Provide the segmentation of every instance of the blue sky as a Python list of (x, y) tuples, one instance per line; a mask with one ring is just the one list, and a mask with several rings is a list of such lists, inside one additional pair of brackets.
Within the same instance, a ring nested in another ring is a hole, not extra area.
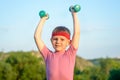
[(21, 0), (17, 1), (13, 0), (0, 0), (0, 51), (17, 51), (22, 50), (24, 51), (37, 50), (37, 48), (35, 44), (33, 36), (34, 36), (34, 32), (38, 23), (40, 19), (38, 14), (40, 10), (44, 10), (48, 13), (50, 17), (47, 21), (44, 26), (43, 32), (43, 36), (42, 36), (45, 43), (51, 50), (52, 48), (50, 41), (51, 33), (54, 28), (59, 25), (63, 25), (69, 28), (72, 34), (72, 26), (73, 28), (71, 13), (70, 15), (69, 8), (72, 5), (78, 4), (81, 5), (81, 10), (78, 14), (79, 20), (80, 20), (81, 30), (81, 34), (79, 47), (77, 55), (87, 59), (90, 59), (102, 57), (120, 57), (120, 29), (120, 0), (63, 0), (51, 0), (53, 1), (45, 0)]

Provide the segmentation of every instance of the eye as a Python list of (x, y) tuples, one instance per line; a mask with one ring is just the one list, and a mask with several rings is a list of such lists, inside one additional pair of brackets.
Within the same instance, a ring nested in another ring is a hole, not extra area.
[(64, 41), (63, 37), (62, 39), (61, 37), (61, 41)]
[(58, 38), (53, 38), (53, 40), (58, 40)]

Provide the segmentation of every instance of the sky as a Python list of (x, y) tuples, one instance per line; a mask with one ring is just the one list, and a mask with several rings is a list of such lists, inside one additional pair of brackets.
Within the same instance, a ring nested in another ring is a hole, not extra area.
[(69, 28), (72, 34), (73, 34), (73, 25), (71, 13), (69, 11), (69, 6), (78, 4), (82, 7), (81, 8), (80, 12), (77, 12), (80, 23), (80, 31), (81, 31), (79, 47), (77, 54), (79, 56), (86, 59), (104, 58), (109, 57), (118, 57), (120, 58), (120, 11), (120, 0), (51, 0), (53, 1), (47, 0), (0, 0), (0, 51), (8, 52), (11, 51), (25, 51), (38, 50), (35, 43), (34, 38), (34, 33), (40, 19), (39, 14), (39, 10), (44, 10), (49, 14), (49, 18), (44, 25), (44, 27), (42, 33), (42, 37), (46, 46), (52, 50), (53, 50), (50, 40), (51, 34), (53, 29), (57, 26), (61, 25), (65, 26)]

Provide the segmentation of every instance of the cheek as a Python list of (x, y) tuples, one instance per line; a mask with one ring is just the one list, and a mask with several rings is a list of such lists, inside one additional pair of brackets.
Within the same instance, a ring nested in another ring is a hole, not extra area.
[(56, 41), (55, 40), (51, 40), (52, 45), (55, 45)]
[(68, 46), (69, 44), (69, 42), (67, 41), (63, 43), (65, 44), (63, 45)]

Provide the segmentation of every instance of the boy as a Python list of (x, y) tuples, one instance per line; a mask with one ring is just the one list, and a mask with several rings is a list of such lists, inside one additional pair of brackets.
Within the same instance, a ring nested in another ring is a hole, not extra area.
[[(41, 19), (36, 29), (34, 36), (35, 41), (38, 48), (40, 52), (44, 59), (46, 66), (46, 70), (47, 80), (73, 80), (74, 69), (75, 63), (76, 52), (78, 48), (79, 44), (80, 32), (79, 19), (78, 21), (77, 13), (75, 12), (70, 12), (72, 13), (73, 23), (73, 27), (74, 31), (71, 41), (70, 38), (70, 32), (67, 28), (63, 26), (59, 26), (54, 29), (52, 33), (51, 40), (52, 45), (55, 50), (54, 52), (53, 52), (47, 48), (42, 39), (41, 38), (42, 29), (44, 24), (48, 18), (48, 15), (42, 18)], [(69, 48), (66, 47), (69, 46)]]

